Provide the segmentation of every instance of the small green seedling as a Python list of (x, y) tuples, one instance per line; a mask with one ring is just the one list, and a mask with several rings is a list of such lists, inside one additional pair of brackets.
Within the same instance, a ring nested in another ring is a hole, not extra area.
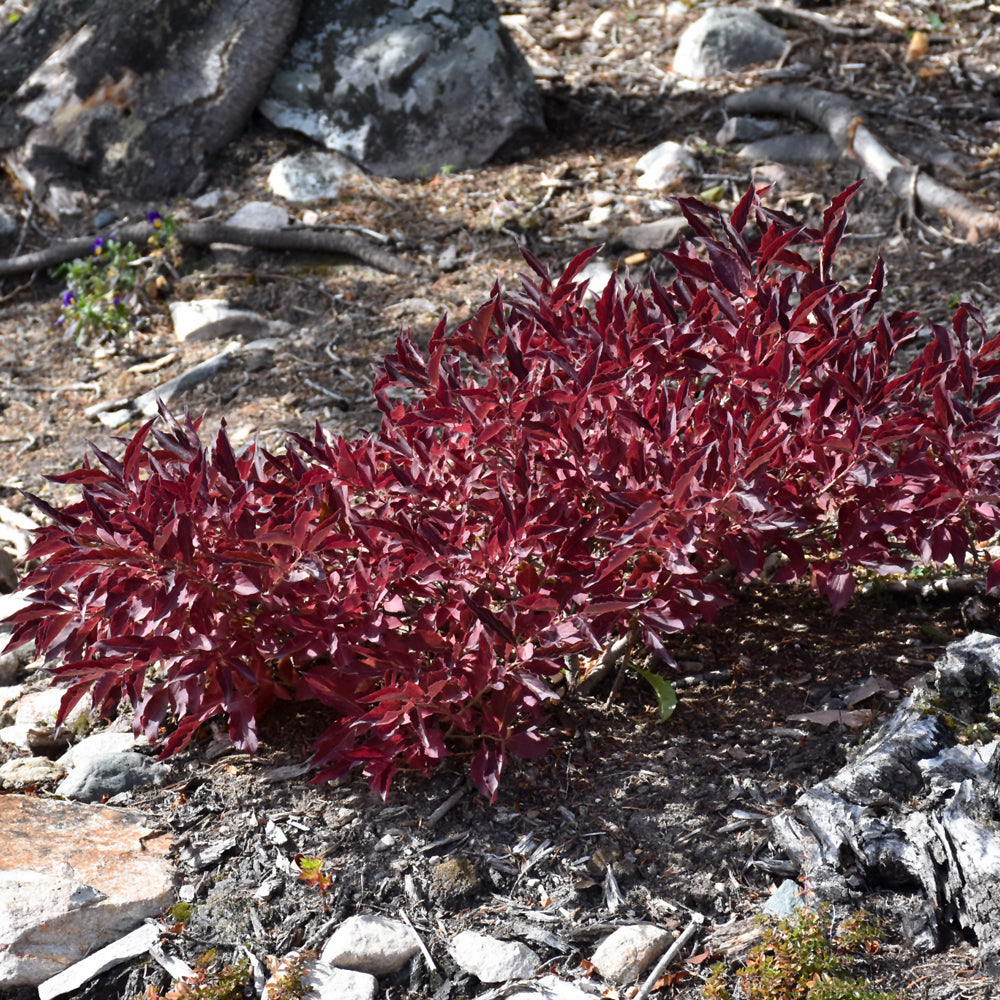
[(322, 858), (306, 856), (298, 853), (293, 860), (299, 869), (299, 877), (301, 881), (308, 885), (316, 887), (320, 892), (323, 904), (324, 912), (329, 912), (329, 907), (327, 901), (327, 892), (333, 884), (333, 877), (323, 871), (324, 862)]
[(656, 672), (632, 665), (635, 672), (650, 684), (657, 698), (659, 715), (662, 722), (670, 718), (677, 706), (678, 702), (676, 691), (672, 683)]

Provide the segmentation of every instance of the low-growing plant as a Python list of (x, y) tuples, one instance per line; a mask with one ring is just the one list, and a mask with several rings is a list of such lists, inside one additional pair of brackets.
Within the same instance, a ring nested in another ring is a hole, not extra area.
[[(867, 287), (852, 292), (833, 279), (833, 264), (853, 187), (834, 200), (817, 231), (765, 206), (751, 189), (729, 216), (692, 198), (678, 201), (698, 239), (667, 255), (678, 273), (669, 287), (613, 280), (591, 307), (580, 274), (594, 251), (579, 255), (557, 281), (528, 253), (522, 292), (508, 295), (497, 284), (490, 301), (450, 335), (443, 320), (422, 353), (404, 332), (375, 383), (383, 419), (378, 434), (353, 440), (295, 436), (282, 454), (271, 454), (254, 441), (237, 456), (223, 427), (211, 448), (198, 439), (198, 422), (162, 413), (127, 442), (120, 459), (94, 447), (97, 462), (51, 479), (81, 488), (81, 500), (61, 509), (34, 498), (50, 519), (28, 556), (40, 563), (21, 585), (31, 603), (12, 617), (14, 645), (34, 639), (64, 686), (63, 718), (88, 691), (101, 713), (113, 713), (124, 697), (134, 708), (136, 729), (156, 739), (169, 723), (163, 754), (181, 749), (210, 718), (223, 713), (236, 745), (254, 751), (259, 717), (278, 699), (318, 700), (333, 717), (313, 748), (320, 781), (360, 767), (383, 796), (401, 765), (427, 773), (449, 754), (467, 755), (475, 785), (493, 799), (508, 753), (531, 758), (545, 752), (543, 707), (569, 655), (596, 652), (616, 637), (633, 633), (659, 664), (670, 666), (669, 636), (717, 614), (736, 587), (758, 578), (779, 556), (774, 582), (808, 581), (839, 611), (851, 599), (857, 569), (904, 573), (913, 562), (958, 564), (1000, 528), (1000, 338), (987, 338), (979, 312), (962, 305), (949, 330), (932, 324), (928, 342), (909, 365), (897, 365), (897, 351), (918, 332), (913, 314), (878, 314), (885, 272), (879, 262)], [(999, 562), (986, 573), (989, 588), (1000, 582)]]
[(311, 949), (298, 952), (294, 952), (279, 961), (269, 961), (274, 980), (267, 988), (266, 1000), (303, 1000), (316, 993), (316, 989), (304, 981), (309, 972), (308, 965), (317, 959), (317, 953)]
[(151, 294), (166, 280), (165, 272), (177, 262), (176, 224), (173, 218), (151, 210), (147, 217), (155, 228), (142, 255), (132, 242), (123, 243), (114, 237), (96, 239), (87, 258), (74, 260), (56, 268), (53, 275), (65, 281), (67, 287), (62, 297), (63, 313), (59, 321), (75, 334), (79, 343), (111, 337), (125, 337), (131, 333), (139, 315), (148, 310)]
[(763, 941), (751, 950), (741, 968), (731, 977), (722, 962), (713, 967), (701, 993), (706, 1000), (732, 1000), (736, 996), (748, 1000), (899, 1000), (898, 994), (875, 989), (871, 984), (851, 974), (858, 957), (877, 953), (880, 947), (878, 927), (866, 913), (857, 911), (838, 923), (827, 905), (803, 910), (788, 920), (766, 922)]
[(253, 984), (253, 976), (248, 959), (242, 959), (235, 964), (224, 964), (217, 960), (215, 949), (211, 949), (200, 957), (191, 974), (173, 982), (164, 994), (155, 987), (147, 986), (142, 1000), (244, 1000)]

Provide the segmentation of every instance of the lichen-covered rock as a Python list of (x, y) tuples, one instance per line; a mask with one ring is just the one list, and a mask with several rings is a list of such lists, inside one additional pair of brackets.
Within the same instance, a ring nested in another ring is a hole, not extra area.
[(488, 0), (313, 0), (304, 10), (291, 50), (279, 68), (259, 110), (274, 124), (307, 134), (379, 175), (409, 178), (435, 174), (443, 167), (463, 168), (484, 163), (504, 147), (545, 130), (532, 73)]
[(436, 900), (447, 905), (460, 904), (474, 894), (482, 885), (475, 866), (471, 860), (461, 855), (457, 855), (441, 862), (433, 868), (431, 883), (432, 894)]

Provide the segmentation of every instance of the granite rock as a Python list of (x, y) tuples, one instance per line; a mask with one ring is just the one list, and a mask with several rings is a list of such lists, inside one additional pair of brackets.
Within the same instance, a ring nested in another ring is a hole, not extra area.
[(545, 131), (533, 74), (488, 0), (317, 0), (305, 6), (291, 50), (282, 61), (259, 111), (277, 126), (302, 132), (378, 175), (410, 178), (436, 174), (443, 167), (463, 168), (480, 165), (502, 150)]
[(136, 927), (146, 917), (158, 915), (173, 899), (172, 869), (165, 857), (170, 838), (153, 837), (137, 815), (105, 806), (90, 806), (12, 794), (0, 796), (0, 993), (12, 986), (37, 984), (65, 970), (91, 952), (115, 940)]

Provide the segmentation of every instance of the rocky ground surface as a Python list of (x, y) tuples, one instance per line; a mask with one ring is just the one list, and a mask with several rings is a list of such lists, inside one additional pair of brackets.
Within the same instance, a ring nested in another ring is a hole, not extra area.
[[(676, 644), (681, 704), (669, 723), (660, 723), (648, 691), (629, 680), (608, 704), (610, 682), (591, 699), (561, 705), (552, 721), (553, 753), (538, 764), (513, 766), (493, 807), (475, 795), (458, 760), (429, 781), (402, 775), (385, 804), (357, 782), (319, 789), (298, 772), (324, 720), (291, 712), (271, 717), (253, 761), (210, 733), (171, 763), (162, 784), (119, 800), (174, 836), (178, 869), (195, 914), (167, 946), (190, 962), (212, 945), (227, 959), (246, 944), (259, 957), (319, 943), (347, 914), (407, 914), (432, 955), (379, 982), (385, 997), (473, 996), (487, 990), (457, 968), (446, 948), (460, 930), (471, 929), (528, 942), (559, 976), (581, 976), (598, 940), (619, 924), (650, 920), (676, 931), (697, 911), (713, 926), (752, 914), (791, 870), (769, 841), (766, 817), (791, 804), (799, 790), (830, 774), (950, 640), (970, 629), (961, 603), (900, 599), (876, 592), (835, 617), (808, 592), (746, 592), (713, 628), (700, 628)], [(390, 347), (401, 323), (425, 338), (444, 313), (452, 323), (466, 319), (498, 280), (515, 283), (521, 242), (556, 270), (587, 245), (606, 242), (605, 260), (627, 257), (634, 276), (668, 269), (626, 229), (677, 214), (669, 195), (706, 194), (730, 206), (752, 180), (772, 182), (772, 203), (810, 220), (858, 173), (850, 163), (793, 167), (747, 163), (717, 140), (725, 94), (772, 79), (844, 92), (860, 103), (887, 140), (984, 205), (995, 203), (999, 175), (996, 40), (1000, 14), (985, 4), (851, 3), (815, 8), (841, 27), (873, 30), (861, 38), (795, 22), (783, 26), (794, 44), (781, 70), (687, 85), (669, 72), (677, 35), (699, 12), (642, 0), (612, 6), (569, 0), (561, 3), (498, 4), (538, 76), (551, 136), (520, 161), (405, 183), (369, 177), (352, 182), (335, 202), (286, 206), (293, 217), (372, 231), (425, 271), (412, 279), (330, 259), (233, 251), (188, 254), (133, 336), (123, 341), (80, 343), (57, 323), (64, 285), (44, 274), (0, 282), (0, 503), (28, 514), (19, 489), (62, 498), (43, 475), (78, 465), (89, 439), (112, 451), (131, 428), (110, 428), (84, 415), (97, 402), (132, 396), (218, 352), (220, 344), (175, 341), (166, 303), (210, 295), (293, 327), (270, 367), (251, 372), (235, 368), (189, 393), (182, 401), (213, 430), (224, 417), (237, 442), (258, 433), (271, 448), (317, 421), (347, 435), (374, 426), (371, 367)], [(917, 221), (872, 180), (855, 201), (838, 276), (861, 285), (879, 252), (889, 264), (889, 304), (943, 322), (963, 297), (977, 301), (994, 327), (1000, 304), (996, 241), (970, 245), (938, 217)], [(305, 141), (257, 122), (220, 160), (206, 190), (219, 192), (214, 208), (199, 208), (187, 197), (157, 208), (188, 218), (226, 218), (248, 201), (276, 201), (265, 181), (275, 159), (307, 148)], [(992, 996), (967, 941), (938, 956), (916, 956), (891, 936), (866, 973), (876, 982), (936, 999)], [(19, 223), (14, 243), (26, 251), (60, 238), (93, 233), (97, 216), (142, 218), (151, 205), (122, 205), (111, 192), (94, 199), (89, 216), (57, 227), (10, 187), (0, 203)], [(639, 188), (636, 161), (667, 138), (684, 144), (698, 169), (666, 191)], [(129, 997), (170, 980), (158, 965), (142, 961), (108, 972), (72, 997)], [(334, 882), (324, 898), (294, 875), (295, 854), (323, 857)], [(696, 997), (702, 966), (677, 964), (659, 996)], [(851, 727), (790, 718), (830, 708), (871, 709)], [(887, 679), (883, 691), (855, 704), (850, 698), (869, 674)], [(908, 31), (927, 31), (928, 54), (907, 64)], [(686, 953), (705, 952), (703, 933)]]

